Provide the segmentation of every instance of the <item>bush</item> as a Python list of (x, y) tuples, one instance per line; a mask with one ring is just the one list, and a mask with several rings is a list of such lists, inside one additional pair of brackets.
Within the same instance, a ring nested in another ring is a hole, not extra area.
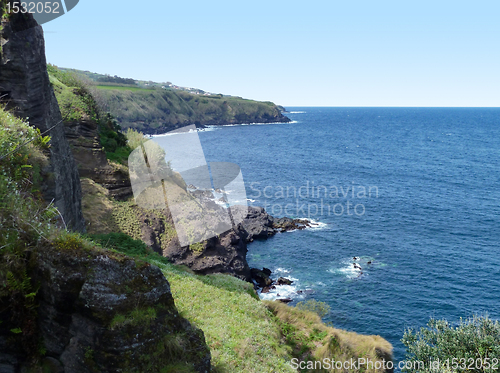
[(129, 128), (126, 133), (127, 142), (128, 146), (132, 149), (135, 149), (148, 140), (144, 137), (144, 134), (133, 129)]
[[(498, 321), (494, 321), (485, 316), (475, 316), (465, 321), (461, 319), (457, 327), (453, 327), (447, 320), (440, 320), (430, 319), (426, 328), (421, 328), (418, 332), (408, 329), (401, 340), (406, 347), (406, 361), (425, 363), (425, 369), (406, 369), (407, 372), (455, 371), (460, 370), (470, 372), (489, 372), (498, 371), (491, 365), (493, 359), (497, 359), (497, 370), (500, 363), (500, 325)], [(431, 361), (439, 362), (439, 369), (430, 369)], [(491, 368), (488, 368), (488, 361)]]
[(0, 173), (9, 178), (15, 183), (17, 187), (24, 191), (29, 189), (33, 192), (38, 190), (40, 179), (40, 170), (47, 163), (47, 159), (42, 150), (48, 148), (50, 139), (48, 136), (40, 136), (40, 131), (5, 111), (0, 106)]

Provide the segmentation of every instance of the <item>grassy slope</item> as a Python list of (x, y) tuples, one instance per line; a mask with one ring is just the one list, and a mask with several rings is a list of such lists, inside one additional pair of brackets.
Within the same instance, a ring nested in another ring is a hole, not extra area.
[[(161, 268), (170, 283), (176, 304), (183, 316), (203, 330), (212, 353), (215, 372), (294, 372), (288, 364), (293, 357), (309, 358), (315, 360), (330, 356), (341, 358), (362, 356), (376, 358), (374, 352), (376, 348), (390, 353), (391, 347), (388, 342), (379, 337), (361, 335), (330, 328), (323, 324), (317, 314), (299, 310), (279, 303), (259, 301), (250, 284), (226, 275), (214, 275), (202, 276), (193, 274), (188, 270), (168, 263), (166, 259), (144, 248), (140, 256)], [(133, 202), (117, 202), (109, 200), (106, 189), (89, 180), (83, 179), (82, 183), (84, 194), (83, 203), (85, 219), (92, 221), (90, 232), (101, 233), (113, 231), (123, 232), (137, 239), (141, 237), (140, 223), (141, 213)], [(332, 337), (339, 341), (338, 349), (334, 348)], [(117, 250), (123, 250), (124, 245), (117, 245)]]
[(152, 91), (152, 89), (142, 88), (138, 87), (126, 86), (125, 85), (121, 86), (113, 85), (108, 85), (100, 84), (95, 86), (97, 89), (108, 90), (130, 91)]
[[(345, 361), (362, 357), (376, 361), (389, 356), (393, 347), (379, 336), (366, 336), (329, 327), (322, 323), (320, 317), (313, 312), (302, 310), (276, 302), (261, 302), (253, 290), (252, 285), (231, 276), (220, 274), (204, 276), (194, 274), (185, 268), (170, 264), (167, 259), (151, 251), (140, 241), (134, 240), (123, 234), (92, 235), (97, 242), (156, 265), (162, 270), (169, 282), (179, 312), (192, 323), (203, 330), (212, 354), (212, 364), (215, 373), (249, 372), (295, 372), (289, 363), (294, 356), (304, 360), (318, 361), (325, 358)], [(364, 372), (376, 372), (369, 369)]]
[(200, 96), (180, 91), (158, 89), (152, 90), (131, 89), (127, 87), (117, 88), (107, 87), (101, 90), (102, 97), (107, 103), (108, 109), (119, 121), (124, 128), (131, 127), (147, 133), (152, 132), (161, 127), (170, 127), (178, 125), (197, 124), (222, 124), (269, 121), (280, 116), (280, 110), (271, 102), (260, 102), (234, 97), (218, 96)]
[(100, 97), (107, 105), (106, 109), (115, 117), (123, 128), (134, 128), (147, 134), (163, 132), (173, 127), (199, 123), (203, 125), (287, 121), (282, 117), (280, 108), (271, 102), (262, 102), (244, 99), (239, 97), (218, 95), (198, 95), (181, 90), (154, 88), (135, 87), (129, 84), (103, 83), (95, 80), (103, 77), (103, 75), (71, 69), (61, 69), (88, 81), (93, 81)]

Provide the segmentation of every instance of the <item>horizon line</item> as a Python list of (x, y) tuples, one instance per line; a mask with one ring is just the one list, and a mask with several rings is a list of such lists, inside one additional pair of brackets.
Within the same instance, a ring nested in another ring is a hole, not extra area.
[(288, 107), (299, 107), (322, 108), (487, 108), (496, 109), (500, 108), (500, 106), (334, 106), (312, 105), (290, 105), (276, 104), (277, 106), (281, 106), (285, 108)]

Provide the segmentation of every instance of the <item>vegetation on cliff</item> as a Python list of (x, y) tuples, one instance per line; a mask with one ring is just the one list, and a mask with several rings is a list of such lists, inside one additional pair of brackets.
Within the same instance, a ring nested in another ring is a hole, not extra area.
[(65, 123), (83, 121), (90, 121), (95, 123), (98, 128), (98, 140), (101, 146), (105, 150), (107, 159), (120, 163), (125, 164), (131, 151), (126, 139), (114, 117), (108, 113), (103, 111), (96, 101), (92, 86), (89, 82), (84, 80), (79, 76), (71, 72), (66, 72), (59, 69), (56, 66), (48, 64), (47, 67), (49, 78), (58, 102)]
[(452, 372), (457, 371), (478, 372), (496, 372), (500, 367), (500, 323), (490, 319), (486, 316), (475, 316), (466, 320), (460, 320), (459, 324), (454, 326), (445, 320), (430, 319), (426, 328), (421, 328), (417, 331), (410, 329), (406, 331), (402, 341), (407, 349), (406, 360), (411, 363), (405, 371), (410, 372)]
[[(283, 116), (279, 107), (271, 102), (262, 102), (218, 94), (197, 94), (187, 91), (164, 86), (152, 82), (145, 88), (129, 84), (119, 84), (118, 82), (130, 80), (115, 77), (111, 77), (75, 70), (67, 70), (75, 75), (93, 80), (101, 101), (106, 110), (112, 114), (123, 128), (133, 128), (147, 134), (163, 133), (172, 129), (192, 124), (201, 125), (225, 125), (230, 124), (286, 122), (290, 121), (287, 117)], [(104, 84), (102, 80), (111, 82)]]
[[(301, 307), (290, 307), (279, 302), (261, 302), (255, 293), (251, 284), (225, 274), (197, 275), (187, 268), (173, 265), (165, 258), (153, 252), (141, 241), (132, 239), (124, 234), (111, 233), (90, 236), (107, 248), (112, 248), (157, 265), (168, 279), (179, 311), (192, 323), (203, 330), (212, 354), (213, 372), (295, 372), (289, 362), (295, 357), (305, 360), (319, 361), (325, 358), (339, 360), (362, 357), (376, 361), (391, 359), (392, 346), (379, 336), (366, 336), (329, 327), (321, 322), (321, 318), (315, 311), (322, 308), (313, 302)], [(302, 370), (316, 372), (320, 370)]]
[(0, 346), (2, 367), (10, 371), (19, 371), (31, 367), (33, 372), (40, 372), (50, 366), (77, 372), (122, 371), (193, 372), (207, 371), (210, 366), (210, 355), (201, 331), (191, 326), (176, 310), (168, 283), (157, 267), (109, 249), (104, 249), (78, 234), (66, 232), (64, 223), (55, 207), (46, 204), (40, 197), (38, 191), (41, 182), (39, 171), (47, 162), (45, 152), (50, 138), (40, 136), (40, 132), (0, 108)]

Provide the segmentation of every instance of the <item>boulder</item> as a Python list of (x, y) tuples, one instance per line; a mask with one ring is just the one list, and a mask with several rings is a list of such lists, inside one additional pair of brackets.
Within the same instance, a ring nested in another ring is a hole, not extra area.
[(283, 277), (279, 277), (277, 281), (277, 285), (290, 285), (294, 282), (288, 279)]
[(168, 282), (158, 267), (145, 263), (138, 263), (124, 255), (93, 252), (62, 251), (49, 247), (34, 253), (32, 260), (35, 264), (31, 276), (40, 285), (38, 314), (40, 328), (46, 350), (46, 357), (52, 358), (51, 364), (57, 366), (58, 360), (65, 372), (85, 372), (158, 371), (170, 365), (181, 364), (197, 372), (210, 371), (210, 352), (205, 342), (203, 332), (193, 326), (179, 314), (175, 306)]
[(251, 268), (250, 272), (252, 280), (254, 280), (259, 286), (263, 288), (272, 285), (272, 281), (270, 277), (263, 271), (256, 268)]

